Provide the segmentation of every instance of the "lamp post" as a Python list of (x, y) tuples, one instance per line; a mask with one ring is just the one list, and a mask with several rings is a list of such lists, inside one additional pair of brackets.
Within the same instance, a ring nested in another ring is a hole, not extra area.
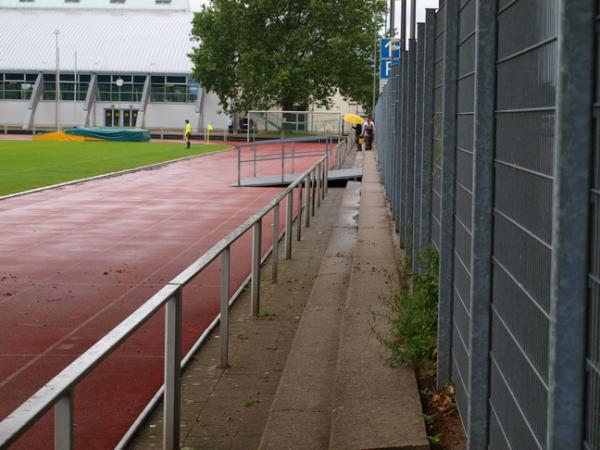
[(59, 56), (58, 37), (60, 33), (58, 29), (54, 31), (55, 37), (55, 48), (56, 62), (55, 85), (55, 123), (57, 131), (61, 131), (60, 114), (60, 79)]
[[(115, 83), (118, 87), (118, 108), (117, 106), (119, 121), (118, 125), (120, 128), (121, 124), (121, 111), (120, 107), (121, 99), (121, 88), (124, 84), (124, 80), (123, 79), (119, 77), (115, 82)], [(113, 122), (114, 124), (114, 120), (113, 118)]]

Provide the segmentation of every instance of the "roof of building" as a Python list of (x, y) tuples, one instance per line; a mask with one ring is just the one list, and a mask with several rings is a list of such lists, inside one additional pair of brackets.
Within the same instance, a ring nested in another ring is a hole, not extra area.
[(61, 71), (73, 72), (75, 68), (75, 53), (77, 53), (77, 70), (83, 72), (190, 74), (193, 66), (187, 55), (191, 52), (193, 46), (190, 40), (191, 22), (194, 15), (190, 12), (165, 11), (95, 10), (2, 9), (0, 16), (0, 71), (16, 71), (51, 72), (55, 70), (55, 30), (59, 30), (58, 39)]
[(0, 0), (0, 8), (25, 8), (29, 9), (36, 8), (45, 8), (52, 9), (61, 8), (76, 9), (80, 8), (91, 9), (147, 9), (170, 10), (189, 11), (189, 4), (188, 0)]

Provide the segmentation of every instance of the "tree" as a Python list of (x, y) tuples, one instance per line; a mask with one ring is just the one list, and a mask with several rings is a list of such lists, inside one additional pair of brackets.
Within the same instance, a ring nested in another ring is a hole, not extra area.
[(381, 24), (382, 13), (385, 9), (385, 0), (213, 0), (194, 16), (192, 37), (197, 43), (190, 56), (194, 65), (193, 76), (204, 88), (217, 94), (224, 109), (229, 109), (229, 99), (234, 99), (235, 110), (268, 109), (278, 105), (287, 110), (305, 109), (312, 102), (320, 106), (330, 105), (332, 97), (338, 89), (344, 97), (366, 105), (371, 103), (373, 43)]

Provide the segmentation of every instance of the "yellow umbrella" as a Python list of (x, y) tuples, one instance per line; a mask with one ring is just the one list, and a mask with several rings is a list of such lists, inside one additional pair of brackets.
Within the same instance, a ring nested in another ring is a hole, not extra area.
[(354, 124), (360, 124), (362, 125), (365, 121), (363, 118), (355, 114), (345, 114), (343, 117), (344, 121)]

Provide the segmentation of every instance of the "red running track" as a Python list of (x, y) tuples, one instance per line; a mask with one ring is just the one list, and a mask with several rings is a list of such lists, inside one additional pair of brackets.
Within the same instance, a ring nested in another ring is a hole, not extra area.
[[(269, 202), (281, 190), (277, 188), (241, 188), (229, 187), (237, 178), (236, 152), (229, 151), (168, 165), (158, 170), (147, 170), (116, 177), (97, 180), (0, 201), (0, 418), (4, 418), (61, 370), (113, 328), (170, 280), (208, 250), (224, 236)], [(161, 311), (78, 385), (75, 391), (75, 448), (96, 449), (113, 448), (162, 383), (163, 372), (164, 316)], [(219, 264), (218, 260), (183, 290), (183, 355), (218, 313)], [(53, 413), (49, 412), (18, 441), (14, 448), (46, 449), (53, 438)], [(232, 248), (232, 293), (250, 272), (251, 233), (246, 233)], [(272, 214), (263, 219), (263, 253), (271, 245)], [(305, 170), (314, 159), (298, 160), (298, 169)], [(285, 212), (282, 203), (281, 224)]]

